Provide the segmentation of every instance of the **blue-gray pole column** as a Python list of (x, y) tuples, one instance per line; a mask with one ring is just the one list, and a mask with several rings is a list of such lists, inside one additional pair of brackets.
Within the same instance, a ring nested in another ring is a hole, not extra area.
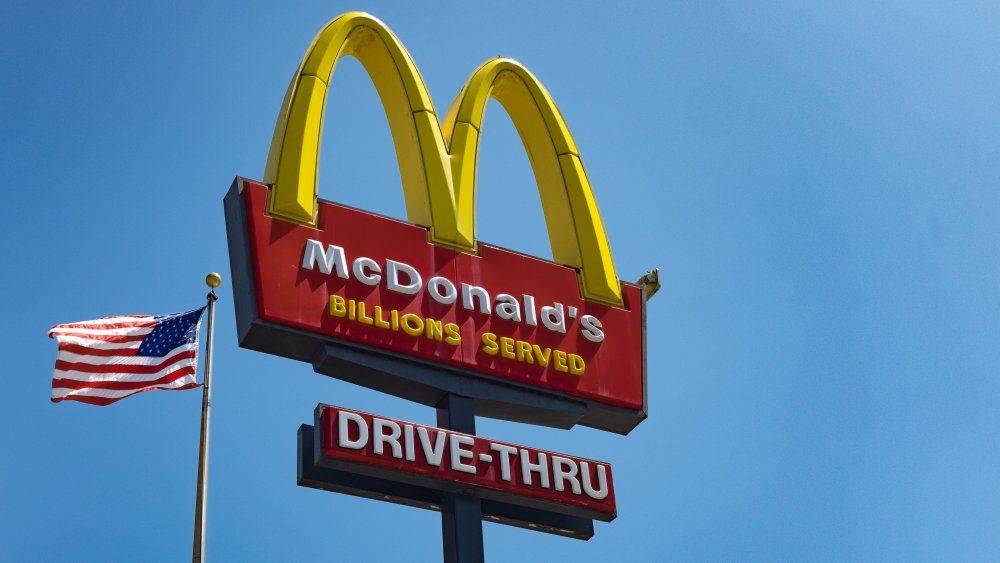
[[(441, 508), (442, 516), (443, 558), (445, 563), (484, 563), (484, 554), (481, 501), (477, 494), (470, 491), (461, 493), (444, 493)], [(474, 399), (447, 393), (437, 405), (437, 425), (442, 428), (475, 436), (475, 422)]]

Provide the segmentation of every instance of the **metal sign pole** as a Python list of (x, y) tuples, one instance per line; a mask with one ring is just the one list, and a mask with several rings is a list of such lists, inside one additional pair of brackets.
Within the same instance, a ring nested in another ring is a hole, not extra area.
[[(443, 559), (445, 563), (484, 563), (481, 499), (474, 493), (444, 493), (441, 509), (442, 515), (442, 523)], [(474, 399), (447, 393), (437, 405), (437, 423), (439, 427), (475, 436), (475, 420)]]

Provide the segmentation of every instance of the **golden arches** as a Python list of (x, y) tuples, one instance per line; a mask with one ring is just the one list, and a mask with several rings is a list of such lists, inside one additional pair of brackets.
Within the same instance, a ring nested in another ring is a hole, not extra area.
[(405, 48), (384, 24), (368, 14), (355, 12), (336, 17), (316, 36), (286, 94), (278, 118), (265, 173), (265, 182), (273, 185), (268, 211), (275, 217), (306, 224), (314, 223), (318, 162), (323, 115), (329, 79), (338, 60), (347, 54), (356, 57), (368, 72), (384, 106), (397, 153), (409, 221), (429, 228), (431, 242), (465, 251), (475, 250), (475, 176), (479, 135), (486, 103), (492, 97), (503, 105), (517, 128), (535, 173), (555, 261), (578, 269), (584, 298), (621, 307), (621, 292), (603, 225), (580, 157), (566, 124), (547, 91), (533, 75), (516, 61), (500, 58), (488, 61), (475, 71), (449, 110), (442, 129), (423, 79)]

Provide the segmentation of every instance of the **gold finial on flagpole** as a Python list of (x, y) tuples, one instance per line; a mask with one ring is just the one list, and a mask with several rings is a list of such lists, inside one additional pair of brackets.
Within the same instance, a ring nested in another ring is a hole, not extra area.
[(213, 290), (221, 285), (222, 279), (220, 275), (215, 272), (211, 272), (206, 276), (205, 281), (206, 285), (213, 289)]

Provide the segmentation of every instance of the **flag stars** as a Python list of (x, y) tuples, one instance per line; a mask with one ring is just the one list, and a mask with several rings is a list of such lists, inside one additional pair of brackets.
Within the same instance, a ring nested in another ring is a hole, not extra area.
[(186, 313), (155, 317), (156, 325), (152, 332), (147, 335), (140, 345), (137, 355), (144, 356), (163, 356), (179, 346), (196, 342), (198, 326), (203, 309), (199, 309)]

